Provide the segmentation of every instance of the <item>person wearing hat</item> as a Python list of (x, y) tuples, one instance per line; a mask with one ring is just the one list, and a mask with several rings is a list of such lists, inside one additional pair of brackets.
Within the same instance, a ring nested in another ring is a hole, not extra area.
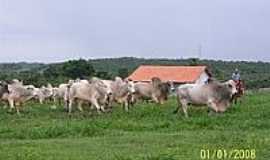
[(233, 74), (232, 73), (232, 78), (235, 82), (239, 82), (241, 80), (241, 76), (238, 69), (236, 68)]

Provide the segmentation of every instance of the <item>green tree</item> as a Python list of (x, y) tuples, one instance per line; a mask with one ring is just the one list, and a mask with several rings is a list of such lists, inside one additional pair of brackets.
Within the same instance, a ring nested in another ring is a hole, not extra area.
[(191, 61), (189, 63), (190, 66), (195, 66), (199, 65), (199, 59), (197, 58), (191, 58), (187, 60)]
[(107, 73), (109, 72), (102, 71), (98, 71), (100, 72), (96, 72), (96, 77), (98, 77), (104, 79), (110, 79), (113, 77), (109, 74)]
[(62, 69), (63, 76), (68, 77), (74, 79), (79, 78), (83, 78), (93, 76), (95, 73), (95, 71), (92, 65), (92, 64), (85, 60), (81, 59), (77, 60), (75, 60), (69, 61), (64, 63)]
[(127, 68), (120, 68), (118, 71), (118, 76), (122, 78), (124, 78), (128, 77), (129, 73)]

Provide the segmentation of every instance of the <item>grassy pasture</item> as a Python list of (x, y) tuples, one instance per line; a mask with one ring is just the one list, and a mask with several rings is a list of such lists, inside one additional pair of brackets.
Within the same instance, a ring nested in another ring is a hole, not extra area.
[(62, 107), (55, 109), (50, 108), (51, 104), (40, 105), (33, 103), (27, 103), (21, 116), (9, 113), (1, 107), (0, 112), (0, 159), (7, 160), (83, 160), (131, 160), (135, 159), (150, 160), (195, 160), (200, 159), (200, 150), (209, 148), (210, 152), (219, 149), (223, 149), (229, 151), (236, 149), (256, 149), (256, 159), (261, 160), (270, 160), (270, 93), (262, 93), (250, 93), (245, 98), (242, 104), (235, 105), (224, 114), (216, 116), (208, 116), (207, 108), (189, 108), (189, 118), (184, 118), (183, 113), (179, 114), (173, 114), (176, 104), (175, 98), (170, 100), (161, 106), (153, 104), (138, 104), (126, 114), (120, 107), (116, 107), (112, 113), (107, 113), (99, 116), (95, 113), (89, 114), (89, 110), (82, 113), (76, 110), (71, 117), (64, 113)]

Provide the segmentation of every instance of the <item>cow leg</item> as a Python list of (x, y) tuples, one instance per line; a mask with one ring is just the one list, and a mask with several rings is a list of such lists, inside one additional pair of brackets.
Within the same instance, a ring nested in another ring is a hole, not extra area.
[(104, 109), (104, 105), (101, 105), (100, 107), (102, 112), (106, 112), (105, 107)]
[[(69, 100), (70, 102), (69, 98), (65, 98), (63, 99), (64, 101), (64, 108), (67, 112), (69, 109), (69, 102), (70, 104)], [(59, 100), (60, 104), (61, 106), (61, 102)]]
[(186, 118), (188, 118), (188, 114), (187, 110), (188, 108), (188, 104), (186, 102), (182, 102), (182, 104), (181, 102), (182, 108)]
[(177, 97), (177, 101), (178, 105), (174, 112), (172, 113), (176, 113), (175, 114), (179, 112), (180, 110), (181, 107), (184, 112), (186, 116), (187, 114), (187, 105), (186, 100), (182, 99), (178, 96)]
[(112, 104), (113, 98), (112, 100), (112, 95), (108, 95), (106, 99), (106, 104), (105, 102), (106, 106), (107, 109), (112, 109)]
[(112, 110), (113, 106), (113, 99), (111, 97), (108, 102), (108, 109), (111, 110)]
[(124, 105), (125, 111), (128, 112), (129, 110), (129, 105), (127, 100), (125, 100)]
[(153, 94), (152, 95), (152, 99), (155, 103), (159, 103), (159, 101), (157, 97)]
[(57, 105), (61, 106), (61, 99), (62, 98), (58, 97), (53, 98), (55, 99), (55, 105), (59, 104)]
[(137, 101), (137, 99), (133, 96), (132, 95), (130, 102), (131, 106), (133, 107)]
[(91, 102), (90, 107), (90, 109), (93, 110), (95, 109), (95, 107)]
[(10, 107), (9, 112), (13, 112), (11, 111), (15, 108), (14, 105), (14, 100), (12, 98), (8, 98), (9, 105)]
[(164, 100), (161, 100), (160, 103), (162, 106), (164, 104)]
[(82, 107), (83, 102), (80, 100), (79, 100), (78, 104), (78, 108), (80, 112), (83, 112), (84, 111)]
[[(96, 107), (98, 114), (101, 114), (101, 108), (96, 99), (93, 99), (92, 102), (92, 104)], [(105, 110), (104, 109), (104, 111), (105, 111)]]
[[(210, 101), (209, 103), (208, 101), (208, 105), (207, 103), (208, 107), (209, 107), (213, 110), (211, 111), (215, 111), (213, 112), (218, 113), (218, 109), (217, 105), (214, 101)], [(213, 113), (210, 112), (209, 114), (211, 115)]]
[(53, 101), (55, 105), (57, 103), (57, 99), (54, 95), (53, 97)]
[(135, 106), (135, 105), (138, 101), (139, 98), (134, 96), (135, 95), (131, 95), (131, 100), (130, 105), (131, 103), (132, 107)]
[(67, 99), (66, 103), (68, 106), (68, 113), (71, 114), (72, 112), (72, 107), (74, 99), (70, 99), (69, 102)]
[(44, 103), (44, 99), (43, 98), (39, 98), (39, 103), (42, 104)]
[(176, 114), (180, 111), (181, 105), (181, 103), (179, 99), (177, 97), (178, 104), (176, 108), (173, 112), (175, 114)]
[(18, 115), (20, 115), (20, 109), (19, 111), (20, 106), (15, 106), (17, 114)]
[(67, 110), (69, 110), (70, 101), (72, 101), (73, 104), (74, 98), (74, 97), (70, 95), (69, 91), (68, 93), (64, 93), (66, 94), (62, 97), (64, 101), (65, 105), (64, 106), (66, 107), (63, 107)]
[(17, 115), (20, 115), (20, 108), (22, 104), (22, 102), (18, 101), (17, 102), (13, 101), (13, 107), (15, 108)]

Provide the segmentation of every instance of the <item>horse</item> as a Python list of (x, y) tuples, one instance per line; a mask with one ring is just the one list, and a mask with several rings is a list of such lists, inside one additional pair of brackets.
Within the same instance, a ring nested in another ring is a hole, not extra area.
[[(237, 93), (235, 93), (232, 97), (232, 102), (235, 104), (237, 104), (239, 98), (241, 98), (245, 93), (245, 91), (246, 87), (245, 89), (245, 84), (243, 80), (234, 80), (234, 81), (236, 84)], [(240, 102), (241, 104), (241, 101)]]

